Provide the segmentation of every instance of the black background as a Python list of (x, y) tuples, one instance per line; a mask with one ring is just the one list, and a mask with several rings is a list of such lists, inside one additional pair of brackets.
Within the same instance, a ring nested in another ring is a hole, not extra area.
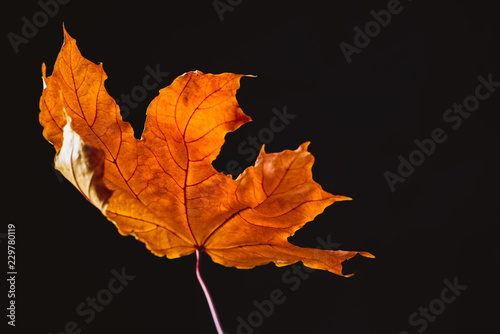
[[(6, 233), (8, 223), (15, 223), (17, 242), (16, 327), (8, 333), (61, 333), (66, 323), (74, 320), (84, 333), (216, 333), (208, 308), (195, 276), (195, 255), (173, 260), (156, 257), (132, 237), (124, 237), (67, 181), (61, 181), (52, 168), (54, 149), (43, 137), (38, 118), (38, 101), (42, 91), (41, 64), (46, 62), (49, 75), (62, 43), (62, 22), (77, 41), (83, 56), (96, 63), (102, 62), (109, 77), (105, 86), (114, 99), (142, 84), (146, 65), (171, 73), (160, 86), (166, 86), (176, 77), (191, 69), (211, 73), (231, 72), (258, 76), (243, 79), (237, 97), (243, 111), (255, 120), (229, 135), (215, 166), (222, 171), (228, 160), (235, 160), (245, 167), (251, 164), (236, 150), (240, 143), (269, 125), (273, 107), (298, 116), (266, 146), (267, 153), (296, 148), (305, 141), (311, 141), (310, 151), (315, 155), (314, 178), (327, 191), (352, 197), (353, 201), (336, 203), (289, 239), (299, 246), (317, 247), (316, 238), (329, 236), (345, 250), (366, 250), (376, 255), (376, 259), (356, 258), (344, 264), (345, 272), (358, 272), (348, 279), (325, 272), (313, 272), (295, 292), (281, 277), (290, 267), (277, 268), (272, 264), (249, 270), (222, 267), (205, 255), (201, 270), (212, 293), (225, 331), (237, 334), (237, 317), (245, 318), (256, 309), (252, 302), (266, 300), (274, 289), (282, 290), (287, 299), (253, 333), (333, 333), (340, 334), (417, 332), (407, 318), (440, 296), (446, 279), (468, 286), (466, 290), (425, 328), (425, 333), (484, 333), (497, 329), (498, 299), (498, 231), (498, 160), (500, 87), (455, 132), (441, 118), (446, 110), (475, 92), (479, 74), (500, 82), (498, 13), (489, 1), (402, 1), (403, 10), (348, 64), (338, 45), (342, 42), (353, 44), (354, 28), (374, 19), (369, 11), (385, 9), (388, 1), (337, 0), (333, 3), (304, 1), (243, 1), (220, 19), (211, 1), (69, 1), (15, 54), (6, 34), (21, 34), (23, 15), (30, 19), (41, 8), (35, 1), (4, 5), (2, 17), (3, 45), (3, 135), (4, 221), (0, 233)], [(384, 177), (385, 171), (397, 172), (399, 155), (406, 157), (416, 148), (413, 140), (426, 138), (439, 126), (449, 137), (392, 193)], [(76, 312), (76, 306), (107, 286), (113, 269), (122, 270), (135, 277), (89, 325)], [(126, 117), (140, 135), (148, 102), (157, 95), (154, 90)], [(2, 310), (7, 306), (6, 289), (2, 283)], [(2, 238), (1, 249), (6, 255), (6, 241)]]

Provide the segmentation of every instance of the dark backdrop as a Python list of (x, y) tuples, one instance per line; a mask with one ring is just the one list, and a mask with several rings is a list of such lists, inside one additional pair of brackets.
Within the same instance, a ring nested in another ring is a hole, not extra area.
[[(358, 272), (348, 279), (325, 272), (306, 273), (301, 266), (277, 268), (272, 264), (249, 270), (222, 267), (205, 256), (201, 269), (213, 296), (224, 327), (228, 333), (247, 333), (239, 318), (254, 326), (253, 333), (433, 333), (485, 333), (497, 327), (498, 301), (498, 203), (498, 162), (500, 88), (494, 85), (500, 81), (498, 13), (488, 1), (379, 1), (343, 1), (327, 2), (218, 0), (220, 16), (212, 1), (70, 1), (46, 6), (44, 0), (3, 4), (3, 136), (4, 220), (1, 238), (2, 254), (6, 254), (7, 223), (16, 225), (16, 328), (9, 327), (9, 333), (62, 333), (109, 333), (215, 333), (209, 310), (195, 276), (195, 255), (173, 260), (156, 257), (132, 237), (125, 237), (52, 168), (54, 149), (43, 137), (38, 120), (38, 102), (42, 91), (41, 64), (46, 62), (49, 75), (61, 46), (63, 21), (85, 57), (97, 63), (102, 62), (109, 77), (105, 86), (113, 98), (135, 91), (137, 105), (125, 114), (140, 137), (148, 104), (157, 94), (157, 88), (143, 98), (138, 95), (148, 67), (170, 73), (158, 87), (165, 87), (176, 77), (191, 69), (209, 73), (231, 72), (258, 76), (243, 79), (236, 97), (245, 113), (255, 120), (229, 135), (215, 166), (222, 171), (232, 159), (242, 168), (254, 163), (237, 146), (269, 127), (274, 109), (297, 116), (281, 131), (273, 133), (272, 141), (263, 135), (268, 153), (296, 148), (305, 141), (311, 141), (310, 151), (315, 155), (314, 179), (331, 193), (351, 196), (353, 201), (336, 203), (289, 239), (297, 245), (317, 247), (319, 237), (344, 250), (366, 250), (376, 255), (376, 259), (356, 258), (344, 264), (345, 273)], [(97, 296), (113, 298), (93, 319), (78, 313), (78, 306)], [(118, 294), (105, 292), (116, 270), (134, 276)], [(263, 312), (258, 308), (278, 288), (286, 299)], [(474, 111), (459, 123), (456, 113), (446, 111), (466, 101)], [(387, 175), (393, 180), (403, 159), (411, 159), (420, 166), (400, 168), (403, 175), (391, 190)], [(479, 76), (494, 82), (478, 91), (488, 97), (474, 105)], [(383, 24), (369, 24), (370, 41), (357, 36), (376, 15)], [(435, 129), (442, 129), (441, 141), (432, 150), (429, 141)], [(26, 40), (18, 44), (24, 25), (38, 21), (37, 33), (25, 27)], [(430, 154), (420, 153), (415, 140), (427, 143)], [(7, 286), (2, 284), (2, 309), (7, 308)], [(394, 12), (389, 23), (384, 11), (389, 7)], [(447, 285), (459, 285), (454, 293)]]

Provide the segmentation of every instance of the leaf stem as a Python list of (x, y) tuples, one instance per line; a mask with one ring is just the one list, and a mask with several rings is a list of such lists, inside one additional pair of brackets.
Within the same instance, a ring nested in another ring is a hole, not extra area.
[(212, 299), (207, 287), (204, 282), (201, 275), (200, 271), (201, 253), (200, 249), (197, 248), (196, 251), (197, 260), (196, 265), (196, 275), (204, 293), (207, 300), (216, 329), (218, 334), (224, 334), (224, 332), (222, 328)]

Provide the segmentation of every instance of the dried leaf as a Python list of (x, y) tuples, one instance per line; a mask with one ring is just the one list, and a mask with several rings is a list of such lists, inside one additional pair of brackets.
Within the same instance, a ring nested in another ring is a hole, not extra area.
[(216, 263), (239, 268), (248, 268), (273, 262), (279, 267), (301, 261), (308, 267), (326, 270), (342, 276), (341, 262), (359, 254), (368, 257), (373, 256), (366, 252), (323, 250), (297, 247), (286, 240), (307, 222), (312, 220), (333, 202), (351, 199), (326, 192), (312, 178), (311, 170), (314, 158), (307, 150), (309, 143), (302, 144), (297, 150), (268, 154), (262, 149), (254, 166), (248, 168), (235, 180), (215, 170), (212, 164), (223, 144), (225, 135), (251, 120), (239, 107), (235, 96), (242, 75), (227, 73), (218, 75), (189, 72), (179, 77), (168, 87), (160, 90), (159, 94), (148, 107), (145, 127), (141, 140), (135, 139), (131, 125), (121, 119), (119, 108), (103, 86), (107, 77), (101, 65), (96, 65), (81, 56), (74, 39), (64, 30), (65, 39), (51, 76), (46, 77), (44, 64), (42, 71), (45, 85), (40, 102), (40, 122), (44, 128), (43, 135), (56, 149), (56, 168), (125, 235), (133, 235), (156, 255), (174, 258), (190, 254), (198, 249), (207, 253)]

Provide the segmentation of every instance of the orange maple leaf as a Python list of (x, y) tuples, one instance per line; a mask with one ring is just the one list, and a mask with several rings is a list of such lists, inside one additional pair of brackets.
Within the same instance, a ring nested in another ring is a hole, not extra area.
[(223, 144), (225, 135), (251, 120), (239, 107), (235, 95), (242, 75), (227, 73), (218, 75), (204, 74), (199, 71), (188, 72), (174, 80), (170, 86), (161, 90), (148, 108), (144, 132), (140, 140), (136, 139), (129, 123), (122, 121), (119, 108), (104, 86), (106, 75), (101, 65), (97, 65), (82, 57), (74, 39), (64, 30), (64, 43), (56, 61), (52, 75), (47, 78), (43, 64), (44, 89), (40, 102), (40, 123), (44, 127), (43, 135), (56, 149), (55, 165), (70, 182), (116, 226), (122, 235), (131, 235), (145, 243), (148, 249), (156, 255), (174, 258), (202, 251), (208, 253), (215, 263), (240, 268), (248, 268), (273, 262), (278, 266), (288, 265), (301, 261), (310, 268), (321, 269), (342, 275), (342, 262), (358, 254), (372, 258), (368, 252), (322, 250), (297, 247), (286, 240), (307, 222), (312, 220), (333, 202), (351, 199), (324, 191), (312, 178), (311, 169), (315, 158), (307, 151), (308, 141), (295, 150), (269, 154), (262, 149), (254, 166), (247, 168), (236, 180), (215, 170), (212, 164)]

